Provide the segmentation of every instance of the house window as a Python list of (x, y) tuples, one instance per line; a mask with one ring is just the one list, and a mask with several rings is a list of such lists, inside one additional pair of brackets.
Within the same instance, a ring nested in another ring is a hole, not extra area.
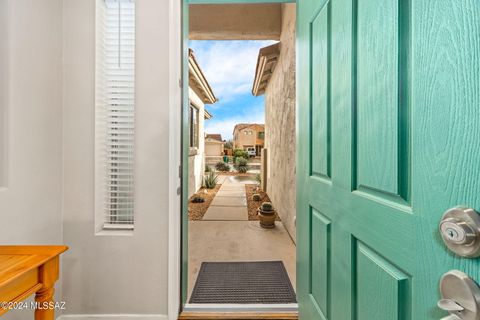
[(135, 84), (134, 80), (135, 68), (134, 60), (135, 48), (135, 0), (97, 0), (97, 30), (96, 53), (96, 177), (95, 185), (96, 203), (96, 217), (102, 220), (101, 229), (133, 229), (134, 219), (134, 138)]
[(189, 121), (189, 131), (190, 129), (189, 135), (190, 147), (193, 148), (198, 148), (199, 146), (199, 111), (195, 106), (191, 105), (190, 104)]

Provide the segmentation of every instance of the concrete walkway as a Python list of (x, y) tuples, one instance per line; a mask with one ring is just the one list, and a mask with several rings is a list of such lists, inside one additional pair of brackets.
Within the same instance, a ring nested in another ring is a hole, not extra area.
[(275, 229), (265, 229), (261, 228), (258, 221), (248, 221), (248, 214), (245, 184), (252, 184), (256, 183), (253, 177), (245, 177), (220, 175), (218, 182), (222, 185), (209, 207), (202, 220), (196, 221), (189, 221), (189, 229), (188, 233), (189, 241), (188, 249), (189, 253), (188, 264), (189, 273), (188, 290), (189, 298), (195, 282), (202, 262), (223, 261), (283, 261), (293, 286), (296, 287), (296, 253), (295, 245), (281, 222), (277, 220)]
[(261, 228), (258, 221), (189, 221), (189, 243), (188, 248), (189, 254), (188, 265), (189, 271), (188, 280), (188, 298), (190, 296), (201, 266), (202, 262), (272, 261), (283, 261), (292, 284), (295, 289), (296, 285), (296, 250), (295, 245), (281, 222), (277, 221), (275, 229), (265, 229)]
[(245, 185), (241, 183), (225, 183), (226, 179), (225, 180), (209, 207), (202, 220), (211, 221), (248, 221), (248, 214), (246, 194)]

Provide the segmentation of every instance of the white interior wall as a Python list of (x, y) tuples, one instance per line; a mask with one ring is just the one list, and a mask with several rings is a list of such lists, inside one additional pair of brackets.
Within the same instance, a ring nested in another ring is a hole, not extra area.
[[(67, 309), (63, 315), (88, 314), (137, 314), (151, 318), (163, 318), (167, 312), (168, 216), (168, 204), (170, 173), (168, 160), (177, 159), (169, 154), (168, 145), (173, 135), (169, 135), (169, 92), (173, 91), (169, 77), (169, 63), (176, 61), (169, 56), (169, 5), (167, 1), (145, 0), (137, 2), (137, 61), (136, 72), (137, 94), (136, 179), (136, 221), (134, 234), (127, 236), (95, 236), (93, 224), (94, 160), (94, 104), (95, 0), (0, 0), (0, 86), (2, 115), (8, 115), (7, 127), (0, 121), (0, 138), (8, 137), (6, 149), (0, 149), (2, 156), (8, 155), (8, 184), (0, 189), (0, 219), (9, 222), (0, 224), (0, 244), (68, 244), (71, 250), (62, 257), (61, 283), (57, 287), (57, 299), (67, 301)], [(32, 319), (33, 312), (13, 311), (6, 314), (5, 319)], [(64, 215), (62, 224), (62, 202)], [(172, 297), (170, 303), (177, 303)]]
[[(0, 138), (6, 138), (5, 149), (0, 149), (2, 157), (6, 155), (8, 178), (0, 192), (0, 244), (55, 244), (62, 243), (61, 205), (62, 201), (62, 22), (62, 0), (0, 0), (0, 69), (0, 103), (7, 118), (5, 122), (0, 121)], [(4, 319), (33, 319), (33, 312), (16, 310), (7, 313)], [(57, 297), (61, 297), (59, 284), (57, 286)]]
[(64, 111), (63, 115), (64, 129), (64, 211), (63, 230), (64, 242), (71, 248), (64, 256), (62, 269), (63, 285), (63, 299), (68, 302), (68, 309), (64, 314), (151, 314), (159, 316), (167, 314), (167, 298), (169, 162), (169, 47), (169, 5), (168, 1), (146, 0), (136, 1), (136, 90), (135, 229), (132, 235), (95, 235), (94, 222), (94, 160), (95, 52), (95, 0), (64, 0), (64, 30), (63, 39), (64, 61)]
[(2, 49), (8, 53), (7, 78), (8, 86), (6, 111), (8, 115), (6, 130), (7, 141), (6, 150), (9, 180), (5, 188), (0, 189), (0, 218), (4, 223), (0, 223), (0, 244), (20, 244), (61, 243), (62, 227), (61, 223), (62, 165), (62, 84), (61, 61), (62, 0), (0, 0), (0, 10), (8, 15), (8, 48), (4, 45)]
[(0, 39), (4, 39), (0, 43), (0, 188), (6, 185), (6, 152), (5, 148), (6, 142), (6, 126), (7, 90), (8, 79), (7, 66), (8, 25), (7, 18), (8, 18), (7, 11), (7, 0), (0, 0)]

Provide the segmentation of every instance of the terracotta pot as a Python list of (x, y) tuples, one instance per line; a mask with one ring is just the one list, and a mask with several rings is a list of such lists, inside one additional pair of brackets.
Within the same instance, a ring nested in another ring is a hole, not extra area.
[(270, 229), (275, 227), (276, 214), (276, 210), (270, 211), (264, 211), (259, 208), (257, 211), (259, 216), (260, 226), (263, 228)]

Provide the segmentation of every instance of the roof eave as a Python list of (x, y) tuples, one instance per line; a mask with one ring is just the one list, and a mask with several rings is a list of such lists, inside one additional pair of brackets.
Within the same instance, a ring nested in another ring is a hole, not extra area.
[(266, 88), (272, 75), (279, 57), (280, 51), (280, 43), (278, 43), (262, 48), (259, 51), (256, 68), (254, 82), (253, 80), (252, 94), (255, 96), (259, 96), (265, 93)]
[(193, 49), (189, 49), (189, 85), (192, 80), (194, 87), (198, 88), (201, 94), (202, 101), (207, 104), (215, 104), (218, 100), (214, 94), (212, 89), (198, 63), (193, 53)]

